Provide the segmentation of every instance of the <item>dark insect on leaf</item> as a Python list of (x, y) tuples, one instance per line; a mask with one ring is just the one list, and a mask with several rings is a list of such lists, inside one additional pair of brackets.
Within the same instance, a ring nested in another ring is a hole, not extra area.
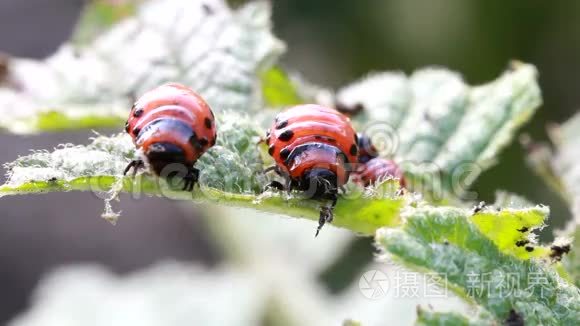
[(525, 324), (522, 316), (513, 309), (511, 309), (507, 318), (505, 321), (505, 325), (508, 326), (525, 326)]
[(524, 246), (530, 242), (527, 240), (520, 240), (516, 242), (516, 246), (520, 247)]
[(282, 141), (289, 141), (294, 136), (294, 132), (291, 130), (286, 130), (278, 136), (278, 139)]
[(550, 257), (555, 261), (559, 261), (562, 259), (563, 255), (569, 253), (571, 248), (570, 244), (565, 244), (567, 245), (558, 246), (560, 245), (555, 245), (551, 246), (551, 250)]

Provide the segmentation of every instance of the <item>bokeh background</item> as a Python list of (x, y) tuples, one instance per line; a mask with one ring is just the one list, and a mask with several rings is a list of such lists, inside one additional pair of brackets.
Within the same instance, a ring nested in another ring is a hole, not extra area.
[[(470, 85), (487, 82), (500, 74), (512, 58), (536, 64), (545, 103), (524, 131), (538, 140), (546, 139), (545, 126), (551, 122), (562, 122), (578, 110), (580, 102), (580, 18), (580, 1), (514, 0), (510, 1), (492, 0), (471, 1), (455, 0), (428, 1), (414, 0), (273, 0), (275, 34), (290, 46), (282, 62), (285, 68), (297, 71), (314, 83), (334, 87), (342, 86), (372, 71), (399, 70), (409, 73), (424, 66), (441, 65), (461, 73)], [(196, 261), (211, 267), (223, 258), (208, 238), (207, 225), (198, 217), (208, 212), (185, 210), (174, 203), (161, 199), (122, 200), (117, 208), (123, 211), (122, 219), (115, 228), (97, 216), (102, 212), (102, 200), (78, 193), (27, 197), (3, 198), (0, 203), (0, 324), (4, 323), (27, 306), (31, 292), (42, 275), (59, 265), (75, 262), (99, 262), (119, 273), (127, 273), (165, 259)], [(0, 52), (22, 57), (42, 58), (50, 54), (63, 42), (69, 38), (85, 2), (80, 0), (0, 0)], [(502, 189), (521, 194), (533, 202), (549, 205), (552, 210), (551, 227), (561, 228), (569, 218), (570, 214), (558, 196), (550, 191), (525, 165), (525, 151), (516, 142), (502, 153), (499, 164), (481, 176), (475, 187), (482, 200), (493, 201), (495, 190)], [(51, 148), (61, 143), (84, 143), (89, 132), (76, 132), (35, 136), (0, 135), (0, 162), (9, 162), (33, 149)], [(355, 266), (371, 259), (370, 240), (361, 239), (354, 242), (328, 271), (320, 275), (320, 281), (332, 291), (338, 291), (356, 275)], [(545, 240), (552, 236), (548, 228), (542, 235)], [(231, 1), (236, 6), (243, 1)]]

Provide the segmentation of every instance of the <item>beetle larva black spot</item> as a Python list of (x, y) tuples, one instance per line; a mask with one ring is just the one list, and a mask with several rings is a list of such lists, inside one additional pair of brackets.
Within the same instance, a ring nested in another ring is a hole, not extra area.
[(271, 157), (273, 155), (275, 148), (274, 144), (273, 146), (272, 144), (268, 149), (268, 153)]
[(529, 243), (529, 241), (527, 240), (520, 240), (515, 243), (517, 245), (515, 246), (521, 247)]
[(525, 249), (527, 252), (531, 252), (534, 251), (534, 247), (528, 246), (526, 246)]
[(314, 138), (317, 140), (321, 140), (322, 138), (323, 137), (319, 135), (315, 135)]
[(207, 146), (209, 144), (209, 140), (205, 137), (204, 137), (200, 139), (199, 140), (199, 144), (202, 146)]
[(134, 136), (138, 136), (141, 130), (140, 128), (136, 128), (134, 129), (133, 130), (133, 134)]
[(201, 142), (200, 141), (197, 137), (195, 133), (193, 133), (191, 137), (190, 135), (189, 142), (190, 144), (194, 146), (198, 150), (202, 148)]
[(290, 153), (290, 150), (287, 148), (285, 148), (280, 151), (280, 157), (282, 160), (286, 160), (288, 157)]
[(291, 130), (286, 130), (278, 136), (278, 140), (284, 141), (288, 141), (293, 138), (294, 132)]
[(566, 244), (561, 246), (555, 245), (551, 246), (551, 250), (550, 257), (556, 261), (560, 261), (561, 260), (563, 255), (569, 253), (571, 248), (570, 244)]
[(518, 232), (522, 232), (523, 233), (528, 231), (530, 229), (527, 227), (522, 227), (522, 228), (517, 230)]
[(135, 110), (133, 114), (134, 117), (138, 117), (142, 116), (142, 115), (144, 111), (142, 108), (139, 108)]
[(356, 145), (354, 143), (352, 146), (351, 144), (350, 151), (349, 149), (351, 155), (357, 155), (358, 151), (358, 149)]
[(212, 125), (212, 122), (210, 118), (205, 118), (204, 120), (204, 124), (206, 128), (211, 129)]
[(288, 125), (288, 121), (286, 120), (285, 120), (281, 122), (276, 125), (276, 129), (281, 129), (287, 126)]

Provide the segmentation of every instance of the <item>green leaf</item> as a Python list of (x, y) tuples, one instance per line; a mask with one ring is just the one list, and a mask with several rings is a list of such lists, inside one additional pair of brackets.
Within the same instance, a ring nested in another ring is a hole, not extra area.
[(408, 77), (401, 73), (384, 72), (370, 75), (362, 80), (347, 86), (339, 90), (336, 95), (336, 102), (347, 108), (353, 108), (360, 104), (365, 108), (353, 117), (353, 122), (362, 127), (368, 122), (380, 122), (395, 128), (400, 125), (405, 116), (412, 101), (412, 94), (409, 85)]
[[(126, 192), (134, 196), (149, 195), (158, 196), (178, 200), (192, 200), (198, 203), (204, 202), (229, 206), (249, 208), (282, 216), (301, 218), (318, 221), (320, 202), (305, 200), (296, 195), (286, 198), (280, 194), (271, 193), (261, 196), (250, 194), (226, 192), (215, 188), (207, 187), (199, 188), (190, 193), (179, 191), (162, 181), (143, 176), (134, 179), (108, 175), (80, 177), (64, 181), (60, 180), (27, 181), (18, 185), (6, 184), (0, 187), (0, 197), (11, 195), (36, 194), (58, 191), (90, 191), (94, 193), (107, 193), (112, 190)], [(362, 199), (348, 199), (339, 201), (334, 211), (335, 219), (332, 224), (365, 235), (370, 235), (378, 228), (384, 226), (397, 226), (400, 222), (398, 212), (405, 202), (404, 198), (390, 197), (380, 197), (366, 194)], [(61, 171), (46, 171), (32, 171), (37, 173), (36, 177), (44, 176), (43, 172), (60, 173)], [(362, 211), (356, 211), (362, 207), (366, 209)], [(374, 214), (368, 216), (369, 211)]]
[(549, 253), (549, 249), (537, 246), (536, 241), (531, 231), (542, 227), (544, 221), (547, 217), (549, 213), (549, 209), (544, 206), (540, 206), (527, 209), (504, 209), (500, 211), (491, 211), (487, 210), (474, 214), (471, 218), (471, 220), (481, 232), (491, 239), (500, 251), (524, 259), (528, 259), (532, 257), (546, 257)]
[[(527, 325), (557, 324), (566, 325), (574, 325), (580, 317), (580, 290), (562, 279), (554, 268), (542, 260), (519, 257), (508, 249), (501, 247), (503, 240), (498, 238), (496, 232), (490, 232), (473, 221), (478, 221), (478, 215), (464, 209), (427, 207), (407, 208), (400, 216), (406, 221), (401, 229), (382, 229), (377, 232), (376, 239), (379, 245), (395, 259), (413, 268), (437, 273), (446, 279), (449, 287), (461, 295), (478, 304), (495, 318), (498, 323), (508, 319), (512, 310), (521, 315)], [(518, 227), (528, 223), (535, 223), (537, 218), (529, 215), (547, 213), (543, 207), (532, 209), (510, 212), (522, 216), (513, 221)]]
[(373, 75), (338, 92), (336, 101), (345, 107), (353, 107), (360, 103), (363, 112), (353, 118), (361, 130), (379, 141), (383, 155), (392, 157), (402, 165), (412, 189), (429, 193), (437, 200), (447, 195), (464, 196), (472, 183), (480, 173), (495, 163), (496, 156), (510, 141), (520, 126), (529, 120), (542, 101), (537, 81), (537, 70), (531, 65), (514, 62), (511, 68), (496, 80), (483, 86), (471, 87), (465, 84), (459, 75), (441, 68), (430, 68), (417, 71), (409, 78), (399, 73), (384, 73)]
[(47, 111), (43, 112), (40, 112), (33, 118), (15, 122), (20, 124), (17, 126), (13, 126), (14, 130), (18, 129), (25, 130), (40, 130), (50, 132), (80, 129), (90, 129), (95, 127), (104, 128), (116, 128), (123, 123), (124, 119), (120, 117), (112, 115), (84, 114), (77, 116), (70, 111), (68, 113), (56, 111)]
[(276, 66), (266, 71), (261, 75), (262, 87), (262, 91), (265, 104), (270, 107), (281, 107), (294, 105), (306, 102), (299, 93), (294, 81), (290, 78), (286, 72)]
[[(162, 194), (170, 197), (205, 200), (246, 207), (253, 207), (280, 214), (318, 219), (319, 202), (305, 201), (296, 196), (286, 200), (278, 195), (263, 195), (260, 199), (256, 195), (267, 181), (262, 172), (264, 166), (256, 144), (263, 131), (256, 125), (264, 114), (254, 115), (251, 122), (230, 110), (219, 114), (219, 143), (198, 161), (198, 166), (201, 171), (200, 184), (204, 190), (191, 195), (164, 189), (163, 185), (154, 178), (144, 177), (138, 185), (144, 193), (158, 195)], [(138, 191), (127, 180), (121, 181), (119, 175), (129, 160), (135, 156), (134, 147), (127, 136), (120, 135), (112, 138), (100, 137), (87, 146), (76, 146), (61, 148), (51, 153), (42, 152), (21, 158), (8, 166), (11, 170), (9, 181), (0, 190), (4, 195), (67, 190), (94, 190), (95, 186), (102, 185), (97, 190), (104, 192), (116, 190), (134, 192)], [(337, 218), (335, 223), (360, 233), (371, 234), (379, 227), (398, 225), (400, 210), (410, 203), (416, 202), (411, 194), (396, 197), (396, 183), (388, 182), (383, 188), (362, 190), (355, 187), (348, 199), (341, 199), (335, 211)], [(449, 79), (449, 73), (426, 71), (411, 78), (416, 93), (421, 93), (423, 106), (433, 102), (433, 107), (441, 107), (440, 103), (453, 102), (452, 97), (435, 94), (433, 85)], [(524, 240), (532, 242), (527, 232), (517, 233), (513, 229), (510, 237), (504, 238), (513, 225), (508, 218), (491, 216), (503, 227), (497, 229), (496, 239), (504, 239), (501, 249), (514, 255), (524, 257), (531, 256), (523, 249), (515, 246), (515, 242)], [(535, 71), (532, 66), (522, 66), (499, 80), (508, 80), (509, 85), (521, 74), (527, 76)], [(237, 93), (236, 99), (242, 102), (252, 102), (253, 92)], [(489, 89), (501, 88), (506, 93), (503, 81), (489, 85)], [(487, 227), (485, 215), (481, 215), (481, 228)], [(456, 80), (454, 88), (462, 90), (464, 86)], [(26, 129), (19, 124), (12, 124), (14, 128)], [(229, 95), (225, 92), (220, 101), (226, 100)], [(245, 10), (262, 8), (256, 5)], [(395, 78), (391, 83), (396, 84), (400, 78)], [(108, 195), (107, 200), (114, 197), (113, 193)], [(385, 195), (389, 200), (380, 201)], [(109, 208), (105, 215), (112, 215)], [(38, 162), (31, 166), (28, 162)], [(244, 110), (241, 105), (237, 110)], [(534, 221), (525, 222), (531, 225)]]
[[(98, 136), (88, 146), (63, 146), (51, 152), (41, 151), (20, 158), (6, 166), (9, 171), (8, 183), (0, 187), (0, 196), (42, 193), (54, 191), (92, 191), (108, 201), (115, 196), (115, 191), (128, 192), (134, 196), (147, 195), (164, 196), (168, 198), (252, 208), (276, 214), (318, 220), (320, 202), (303, 199), (299, 193), (288, 195), (272, 192), (260, 193), (267, 179), (262, 172), (263, 166), (257, 145), (260, 133), (255, 125), (246, 117), (231, 113), (218, 118), (219, 131), (217, 144), (204, 155), (195, 166), (201, 170), (199, 186), (193, 193), (180, 191), (179, 184), (171, 185), (146, 173), (140, 174), (136, 178), (122, 177), (122, 172), (131, 159), (137, 156), (129, 135), (123, 134), (111, 137)], [(336, 207), (334, 225), (347, 228), (353, 231), (369, 235), (382, 226), (393, 226), (400, 223), (399, 210), (412, 199), (410, 195), (397, 195), (398, 181), (392, 180), (375, 189), (364, 190), (353, 186), (348, 198), (342, 198)]]
[[(66, 44), (48, 59), (41, 61), (12, 58), (8, 67), (12, 87), (0, 88), (0, 127), (15, 133), (30, 133), (49, 130), (108, 127), (116, 120), (120, 129), (136, 96), (161, 84), (170, 81), (184, 83), (199, 92), (217, 112), (239, 111), (252, 112), (261, 108), (262, 95), (259, 86), (261, 73), (267, 70), (284, 50), (284, 45), (271, 34), (270, 7), (266, 2), (253, 2), (233, 12), (220, 1), (172, 1), (152, 0), (141, 6), (135, 17), (125, 19), (87, 45), (79, 48)], [(46, 114), (59, 118), (49, 123), (39, 123)]]

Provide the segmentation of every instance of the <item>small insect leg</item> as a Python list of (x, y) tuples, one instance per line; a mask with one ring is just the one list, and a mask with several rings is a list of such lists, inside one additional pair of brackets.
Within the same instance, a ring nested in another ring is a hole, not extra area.
[(320, 231), (325, 224), (327, 223), (331, 223), (332, 222), (334, 217), (333, 214), (333, 210), (337, 203), (337, 197), (335, 194), (334, 197), (330, 206), (322, 206), (320, 211), (319, 224), (316, 230), (315, 238), (319, 235)]
[(199, 179), (199, 170), (194, 167), (190, 167), (190, 168), (186, 176), (183, 178), (184, 182), (184, 186), (182, 190), (191, 192), (194, 188), (195, 183), (197, 183)]
[(132, 168), (133, 170), (133, 177), (135, 176), (138, 170), (139, 169), (145, 166), (143, 161), (141, 160), (133, 160), (128, 164), (123, 173), (123, 175), (126, 175)]

